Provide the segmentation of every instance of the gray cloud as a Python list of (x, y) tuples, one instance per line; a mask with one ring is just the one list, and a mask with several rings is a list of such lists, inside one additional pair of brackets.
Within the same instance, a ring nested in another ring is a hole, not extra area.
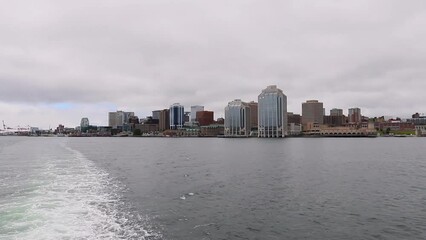
[[(174, 102), (180, 102), (187, 106), (201, 104), (216, 112), (216, 116), (221, 116), (228, 101), (238, 98), (248, 101), (255, 100), (261, 89), (270, 84), (277, 84), (288, 95), (289, 111), (301, 112), (301, 102), (310, 99), (320, 99), (328, 109), (338, 107), (346, 109), (355, 106), (362, 107), (364, 113), (375, 115), (390, 115), (407, 116), (415, 111), (425, 112), (422, 95), (425, 88), (426, 32), (423, 27), (426, 22), (426, 3), (422, 1), (313, 1), (219, 1), (205, 2), (192, 0), (178, 1), (153, 0), (147, 1), (126, 0), (120, 1), (66, 1), (40, 0), (28, 2), (19, 0), (5, 3), (0, 12), (0, 99), (5, 109), (30, 107), (66, 102), (85, 105), (87, 110), (81, 114), (106, 125), (106, 113), (100, 112), (117, 109), (97, 107), (102, 104), (135, 111), (141, 117), (156, 109), (165, 108)], [(0, 116), (12, 122), (22, 122), (16, 112), (3, 110)], [(27, 117), (28, 124), (44, 125), (43, 118), (33, 112)], [(76, 125), (82, 116), (77, 116), (65, 123)], [(55, 113), (44, 121), (55, 122)]]

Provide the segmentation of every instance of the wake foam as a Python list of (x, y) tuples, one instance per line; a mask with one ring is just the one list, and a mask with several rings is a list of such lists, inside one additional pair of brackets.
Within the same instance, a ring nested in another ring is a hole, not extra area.
[(6, 208), (11, 218), (4, 229), (7, 237), (18, 239), (161, 239), (160, 235), (149, 230), (149, 219), (133, 212), (130, 205), (123, 200), (123, 193), (126, 189), (122, 183), (110, 177), (108, 173), (98, 167), (78, 151), (65, 147), (60, 151), (56, 150), (52, 153), (41, 155), (45, 164), (35, 179), (32, 179), (33, 187), (28, 192), (19, 194)]

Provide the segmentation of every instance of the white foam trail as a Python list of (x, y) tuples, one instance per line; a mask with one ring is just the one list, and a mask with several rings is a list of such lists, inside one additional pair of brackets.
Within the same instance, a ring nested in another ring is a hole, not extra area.
[[(52, 154), (42, 156), (45, 163), (38, 176), (34, 181), (34, 186), (25, 193), (15, 196), (13, 202), (8, 205), (5, 211), (14, 212), (10, 214), (12, 219), (3, 229), (6, 235), (0, 233), (0, 239), (4, 236), (8, 239), (143, 239), (154, 236), (141, 226), (141, 221), (135, 224), (134, 219), (129, 219), (129, 212), (123, 212), (123, 202), (120, 198), (124, 187), (121, 183), (110, 178), (107, 172), (100, 169), (91, 161), (79, 152), (66, 147), (66, 151), (56, 151)], [(12, 220), (16, 214), (16, 220)], [(140, 215), (135, 217), (141, 219)]]

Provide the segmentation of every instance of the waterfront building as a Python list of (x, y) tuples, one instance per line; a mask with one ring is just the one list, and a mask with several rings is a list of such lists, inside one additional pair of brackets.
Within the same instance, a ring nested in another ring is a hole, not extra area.
[(141, 121), (140, 124), (159, 124), (159, 119), (154, 119), (153, 117), (149, 116), (148, 117)]
[(206, 126), (214, 123), (214, 112), (212, 111), (199, 111), (197, 112), (196, 113), (196, 117), (195, 122), (196, 120), (199, 124), (199, 126)]
[(415, 132), (417, 136), (421, 136), (426, 137), (426, 125), (415, 125)]
[(287, 112), (287, 117), (288, 131), (287, 129), (288, 135), (296, 136), (294, 135), (300, 135), (302, 131), (301, 119), (301, 115), (299, 114), (295, 114), (292, 112)]
[(159, 120), (159, 131), (162, 132), (166, 130), (170, 129), (170, 110), (168, 109), (164, 109), (160, 111)]
[(109, 127), (112, 127), (112, 129), (121, 129), (126, 130), (128, 125), (129, 125), (129, 120), (134, 116), (134, 112), (127, 112), (121, 111), (118, 111), (114, 112), (109, 112)]
[(323, 103), (318, 101), (319, 100), (308, 100), (304, 103), (302, 103), (302, 121), (303, 127), (306, 127), (308, 123), (314, 123), (323, 124), (324, 112)]
[(191, 112), (184, 112), (184, 123), (189, 122), (190, 122), (190, 116)]
[(407, 122), (411, 122), (416, 125), (426, 125), (426, 116), (422, 114), (422, 115), (418, 113), (414, 113), (416, 114), (413, 114), (411, 119), (407, 119)]
[(330, 110), (330, 115), (328, 116), (324, 116), (323, 124), (327, 125), (331, 127), (343, 126), (346, 122), (346, 118), (343, 114), (343, 109), (340, 109), (334, 108)]
[(334, 108), (330, 110), (330, 116), (343, 116), (343, 109), (340, 109)]
[(271, 85), (264, 89), (258, 97), (258, 137), (285, 137), (287, 134), (287, 99), (286, 95), (284, 95), (282, 90), (275, 85)]
[(197, 125), (199, 124), (193, 124), (196, 122), (185, 122), (184, 127), (184, 128), (177, 130), (177, 132), (178, 136), (191, 137), (200, 136), (200, 126)]
[(292, 136), (296, 136), (301, 135), (302, 131), (302, 129), (301, 124), (293, 123), (288, 123), (288, 135)]
[(87, 117), (83, 117), (85, 118), (82, 118), (80, 124), (80, 128), (81, 132), (86, 132), (89, 128), (90, 124), (89, 126), (89, 119)]
[(216, 123), (218, 124), (222, 124), (223, 125), (225, 120), (224, 119), (223, 117), (219, 117), (218, 119), (217, 117)]
[(362, 122), (361, 109), (359, 108), (351, 108), (349, 109), (348, 110), (348, 123), (360, 123)]
[(146, 123), (138, 124), (135, 125), (135, 129), (139, 129), (142, 134), (157, 134), (158, 130), (159, 124), (155, 123), (151, 123), (147, 122)]
[(131, 120), (135, 115), (134, 112), (123, 112), (123, 116), (124, 124), (129, 124)]
[(252, 101), (248, 103), (248, 104), (250, 108), (250, 115), (251, 129), (253, 130), (258, 128), (258, 103), (253, 101)]
[(313, 125), (308, 127), (307, 131), (304, 130), (304, 135), (310, 136), (314, 136), (337, 137), (373, 137), (377, 136), (377, 132), (375, 128), (373, 123), (366, 123), (358, 125), (351, 125), (335, 127), (330, 127), (326, 125), (320, 125), (316, 123), (308, 123), (308, 125)]
[(102, 136), (106, 137), (107, 136), (111, 136), (112, 132), (112, 128), (108, 126), (97, 126), (96, 129), (96, 136)]
[(250, 108), (247, 103), (243, 102), (239, 99), (229, 102), (225, 110), (225, 117), (224, 132), (225, 136), (249, 136), (251, 127), (250, 120)]
[(212, 125), (205, 126), (201, 126), (200, 129), (200, 136), (207, 137), (212, 137), (223, 136), (224, 134), (224, 125), (220, 124), (210, 124)]
[(128, 119), (128, 123), (132, 125), (139, 124), (140, 122), (139, 118), (137, 117), (139, 116), (130, 116)]
[(384, 132), (388, 131), (397, 132), (401, 132), (399, 131), (406, 132), (415, 132), (416, 128), (414, 123), (410, 122), (395, 121), (389, 120), (390, 121), (382, 122), (377, 122), (373, 124), (375, 124), (375, 128), (380, 130)]
[(299, 114), (295, 114), (292, 112), (287, 112), (287, 117), (288, 121), (287, 119), (288, 124), (292, 123), (299, 124), (300, 126), (301, 122), (301, 115)]
[(54, 132), (54, 134), (63, 134), (65, 129), (65, 126), (61, 124), (60, 123)]
[(195, 122), (197, 117), (197, 112), (204, 111), (204, 106), (194, 105), (196, 106), (191, 106), (190, 120), (191, 122)]
[(152, 111), (152, 118), (155, 119), (159, 120), (160, 118), (160, 116), (161, 110), (156, 110)]
[(325, 125), (332, 126), (341, 126), (345, 125), (346, 121), (346, 117), (344, 115), (340, 116), (336, 116), (331, 115), (327, 116), (324, 116), (323, 124)]
[(88, 128), (89, 126), (89, 119), (86, 117), (85, 117), (81, 119), (80, 127), (83, 129), (84, 128)]
[(410, 123), (414, 124), (417, 137), (418, 136), (426, 136), (426, 116), (423, 114), (422, 114), (417, 113), (413, 114), (411, 119), (407, 119), (407, 122)]
[(184, 126), (185, 118), (184, 106), (178, 103), (174, 103), (174, 104), (170, 106), (170, 118), (169, 116), (170, 124), (170, 129), (174, 129), (174, 130), (182, 128)]

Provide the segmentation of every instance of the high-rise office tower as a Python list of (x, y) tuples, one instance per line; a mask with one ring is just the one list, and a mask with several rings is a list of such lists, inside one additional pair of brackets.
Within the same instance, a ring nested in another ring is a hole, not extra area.
[(284, 95), (282, 90), (275, 85), (271, 85), (264, 89), (258, 97), (258, 137), (284, 137), (287, 133), (287, 99), (286, 95)]
[(314, 123), (323, 124), (324, 114), (323, 103), (318, 101), (319, 100), (309, 100), (304, 103), (302, 103), (302, 124), (305, 125), (309, 123)]
[(340, 126), (344, 125), (346, 121), (346, 117), (343, 114), (343, 110), (341, 109), (334, 108), (330, 110), (330, 115), (328, 116), (325, 115), (323, 118), (324, 119), (323, 124), (326, 125), (334, 127)]
[(250, 119), (250, 108), (247, 103), (243, 102), (239, 99), (229, 102), (225, 110), (225, 119), (224, 128), (225, 128), (224, 132), (225, 136), (249, 136), (251, 128)]
[(253, 101), (252, 101), (248, 103), (248, 104), (250, 108), (250, 116), (251, 128), (254, 129), (252, 128), (256, 129), (258, 126), (258, 103)]
[(156, 111), (152, 111), (152, 119), (157, 119), (157, 121), (160, 117), (161, 110), (154, 110)]
[(165, 110), (160, 110), (159, 119), (159, 131), (163, 132), (164, 131), (168, 129), (170, 129), (170, 110), (168, 109), (163, 109)]
[(89, 119), (86, 117), (85, 117), (81, 119), (80, 127), (83, 129), (84, 128), (88, 128), (89, 126)]
[(359, 108), (352, 108), (348, 109), (348, 122), (351, 123), (360, 123), (362, 122), (361, 109)]
[(176, 103), (170, 106), (170, 129), (179, 129), (183, 127), (184, 123), (184, 106), (179, 104), (180, 103)]
[(129, 124), (129, 119), (134, 116), (134, 112), (127, 112), (121, 111), (117, 111), (115, 112), (109, 112), (109, 126), (113, 128), (113, 129), (122, 128), (124, 126)]
[(330, 116), (343, 116), (343, 110), (341, 109), (334, 108), (330, 110)]

